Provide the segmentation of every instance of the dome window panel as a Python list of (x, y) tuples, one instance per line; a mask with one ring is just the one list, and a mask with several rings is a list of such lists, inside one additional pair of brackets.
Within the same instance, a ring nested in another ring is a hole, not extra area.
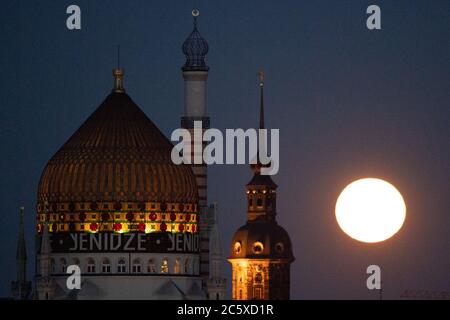
[(275, 251), (280, 254), (283, 253), (284, 249), (284, 247), (283, 243), (280, 242), (276, 244), (275, 247)]
[(263, 244), (260, 242), (256, 242), (253, 244), (253, 248), (252, 248), (254, 253), (257, 254), (261, 254), (263, 252), (264, 248)]
[(234, 251), (237, 255), (238, 254), (241, 252), (242, 247), (241, 242), (237, 241), (239, 242), (235, 242), (234, 247)]

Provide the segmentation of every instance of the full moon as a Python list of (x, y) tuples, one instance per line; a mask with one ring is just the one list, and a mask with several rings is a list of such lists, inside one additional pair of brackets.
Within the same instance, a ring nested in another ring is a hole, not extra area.
[(380, 242), (389, 239), (399, 231), (403, 224), (406, 216), (406, 206), (402, 196), (398, 190), (391, 184), (383, 180), (374, 178), (365, 178), (353, 182), (346, 187), (341, 193), (337, 199), (335, 211), (337, 221), (341, 229), (349, 236), (361, 242), (372, 243)]

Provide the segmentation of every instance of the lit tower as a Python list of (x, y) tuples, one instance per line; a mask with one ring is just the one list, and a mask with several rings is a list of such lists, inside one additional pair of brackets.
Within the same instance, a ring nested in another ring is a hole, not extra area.
[(26, 272), (27, 254), (26, 249), (26, 245), (24, 235), (24, 207), (20, 207), (19, 216), (19, 227), (17, 249), (16, 255), (17, 271), (17, 279), (11, 283), (11, 287), (14, 298), (18, 300), (23, 300), (28, 299), (31, 291), (31, 282), (27, 281)]
[[(276, 194), (277, 186), (273, 181), (270, 176), (261, 174), (262, 165), (258, 160), (257, 164), (251, 166), (254, 173), (253, 177), (246, 187), (246, 191), (248, 200), (247, 221), (245, 225), (238, 229), (233, 238), (231, 245), (231, 252), (228, 260), (232, 265), (232, 299), (237, 300), (261, 300), (290, 299), (290, 265), (294, 260), (290, 238), (288, 234), (276, 221)], [(264, 130), (264, 111), (263, 98), (264, 76), (261, 71), (259, 75), (260, 95), (260, 115), (259, 128)]]
[(192, 138), (192, 154), (194, 158), (197, 153), (201, 158), (201, 163), (195, 163), (192, 159), (192, 169), (195, 176), (198, 189), (199, 199), (199, 216), (200, 248), (200, 274), (204, 280), (204, 286), (209, 276), (209, 241), (210, 221), (208, 212), (207, 191), (207, 167), (199, 151), (203, 151), (204, 147), (201, 136), (194, 136), (194, 124), (201, 122), (203, 131), (210, 127), (210, 120), (206, 112), (206, 84), (209, 68), (206, 63), (205, 59), (209, 49), (208, 44), (205, 39), (201, 36), (197, 28), (197, 19), (199, 15), (199, 11), (195, 8), (192, 12), (193, 20), (193, 30), (183, 44), (182, 48), (183, 52), (186, 57), (186, 62), (182, 68), (182, 72), (184, 80), (184, 115), (181, 120), (181, 127), (189, 130)]

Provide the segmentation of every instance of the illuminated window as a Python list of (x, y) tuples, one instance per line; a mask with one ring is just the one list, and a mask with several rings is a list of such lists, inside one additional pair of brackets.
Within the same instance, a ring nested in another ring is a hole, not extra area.
[(141, 273), (141, 263), (140, 259), (135, 259), (133, 262), (132, 268), (132, 272), (135, 273)]
[(110, 262), (108, 258), (104, 258), (102, 261), (102, 273), (110, 273), (111, 271), (111, 266)]
[(234, 246), (234, 250), (236, 254), (239, 254), (241, 251), (242, 245), (241, 247), (241, 242), (237, 241), (238, 242), (235, 242)]
[(180, 268), (181, 270), (180, 263), (180, 259), (178, 258), (176, 258), (174, 265), (174, 272), (175, 274), (179, 274), (181, 272)]
[(262, 275), (261, 273), (257, 273), (255, 276), (255, 281), (254, 279), (255, 284), (262, 284)]
[(62, 273), (66, 273), (67, 269), (67, 263), (66, 259), (62, 258), (60, 260), (61, 271)]
[(149, 259), (148, 264), (148, 272), (151, 273), (156, 273), (156, 267), (154, 259)]
[(118, 261), (117, 270), (118, 273), (126, 273), (126, 265), (125, 258), (124, 260), (123, 258)]
[(168, 267), (169, 263), (168, 265), (168, 260), (169, 259), (165, 258), (162, 260), (161, 267), (161, 273), (168, 273), (169, 269), (168, 271), (169, 268)]
[(255, 254), (259, 254), (263, 252), (264, 247), (262, 243), (260, 242), (255, 242), (253, 245), (253, 251)]
[(87, 265), (87, 272), (90, 273), (95, 273), (96, 271), (95, 265), (95, 261), (92, 258), (88, 258)]

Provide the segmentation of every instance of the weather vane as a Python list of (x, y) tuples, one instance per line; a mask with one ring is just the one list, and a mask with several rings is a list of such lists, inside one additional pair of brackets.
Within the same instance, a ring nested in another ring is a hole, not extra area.
[(264, 72), (265, 71), (261, 70), (258, 72), (258, 76), (259, 84), (260, 86), (264, 86)]

